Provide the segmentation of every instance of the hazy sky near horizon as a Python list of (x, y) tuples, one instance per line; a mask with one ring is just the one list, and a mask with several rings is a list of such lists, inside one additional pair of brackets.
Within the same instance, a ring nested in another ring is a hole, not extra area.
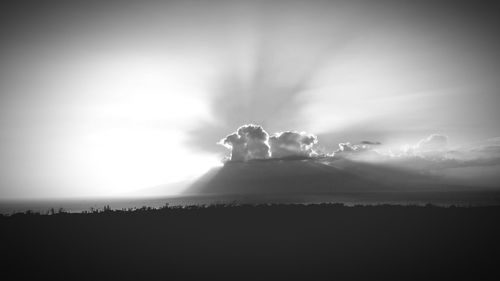
[(270, 133), (288, 130), (296, 130), (316, 134), (325, 150), (335, 150), (339, 142), (379, 141), (394, 148), (407, 143), (413, 144), (432, 133), (447, 134), (451, 145), (457, 146), (484, 139), (500, 136), (500, 11), (492, 1), (362, 1), (96, 1), (6, 1), (0, 12), (0, 198), (33, 197), (102, 196), (129, 192), (142, 188), (190, 178), (219, 163), (226, 150), (215, 143), (245, 123), (261, 124)]

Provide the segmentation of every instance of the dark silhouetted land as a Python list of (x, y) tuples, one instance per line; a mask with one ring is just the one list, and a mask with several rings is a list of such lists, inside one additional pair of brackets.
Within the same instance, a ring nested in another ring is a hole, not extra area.
[(387, 205), (347, 207), (339, 204), (319, 204), (315, 205), (259, 205), (192, 207), (181, 207), (119, 211), (110, 210), (82, 213), (57, 213), (50, 215), (27, 213), (0, 217), (1, 238), (2, 274), (15, 273), (18, 280), (22, 277), (51, 280), (57, 279), (158, 280), (342, 280), (350, 279), (363, 280), (498, 280), (500, 259), (500, 207), (444, 207), (391, 206)]

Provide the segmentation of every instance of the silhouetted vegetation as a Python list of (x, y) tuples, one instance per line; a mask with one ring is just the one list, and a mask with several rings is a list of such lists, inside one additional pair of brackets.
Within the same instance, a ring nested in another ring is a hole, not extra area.
[(495, 280), (500, 259), (500, 207), (472, 207), (402, 206), (388, 205), (347, 207), (341, 204), (289, 205), (240, 205), (235, 203), (227, 205), (193, 206), (167, 206), (157, 209), (147, 207), (131, 209), (113, 210), (108, 206), (80, 213), (68, 213), (63, 210), (51, 210), (45, 215), (29, 212), (0, 217), (3, 264), (3, 273), (15, 273), (19, 277), (79, 279), (83, 278), (116, 280), (120, 278), (143, 280), (154, 278), (165, 280), (276, 280), (361, 279), (384, 280), (441, 280), (446, 279)]

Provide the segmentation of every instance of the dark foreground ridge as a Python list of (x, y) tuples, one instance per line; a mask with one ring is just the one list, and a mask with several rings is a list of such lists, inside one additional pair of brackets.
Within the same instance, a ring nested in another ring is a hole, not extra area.
[(155, 279), (168, 280), (353, 280), (459, 280), (498, 280), (500, 257), (500, 207), (453, 207), (380, 205), (347, 207), (340, 204), (318, 204), (314, 205), (219, 205), (204, 207), (167, 207), (160, 209), (146, 208), (128, 211), (115, 211), (108, 209), (99, 212), (81, 213), (57, 213), (53, 215), (21, 214), (0, 217), (2, 265), (2, 274), (14, 274), (19, 281), (22, 277), (58, 279), (117, 280), (124, 279), (147, 280)]

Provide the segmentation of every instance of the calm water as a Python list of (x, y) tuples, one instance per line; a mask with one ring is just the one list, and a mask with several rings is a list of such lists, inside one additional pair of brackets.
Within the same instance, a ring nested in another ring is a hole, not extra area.
[(444, 206), (454, 205), (463, 206), (483, 206), (500, 205), (500, 191), (470, 191), (438, 192), (406, 192), (376, 192), (325, 194), (308, 195), (296, 194), (236, 195), (230, 195), (218, 196), (214, 195), (204, 196), (179, 196), (175, 197), (122, 199), (114, 198), (103, 199), (25, 200), (0, 201), (0, 214), (10, 214), (30, 210), (42, 213), (46, 213), (52, 208), (56, 210), (62, 209), (68, 212), (76, 212), (89, 211), (93, 209), (103, 209), (104, 206), (109, 205), (111, 209), (123, 209), (147, 207), (158, 208), (167, 204), (174, 206), (238, 203), (248, 204), (271, 203), (343, 203), (348, 205), (363, 204), (414, 204), (421, 205), (429, 203)]

